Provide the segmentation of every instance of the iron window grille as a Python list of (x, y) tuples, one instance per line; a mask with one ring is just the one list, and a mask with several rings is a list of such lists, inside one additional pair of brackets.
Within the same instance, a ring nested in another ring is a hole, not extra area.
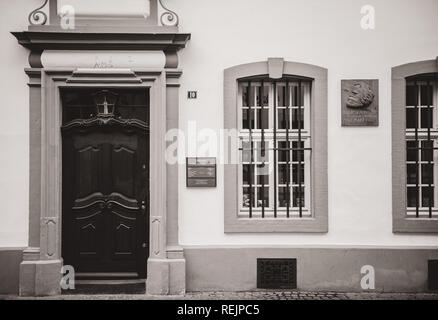
[(407, 209), (407, 215), (414, 217), (427, 217), (432, 218), (438, 216), (437, 197), (437, 189), (435, 184), (438, 179), (437, 160), (438, 138), (438, 114), (437, 110), (438, 92), (437, 94), (438, 82), (436, 77), (427, 77), (421, 77), (408, 78), (406, 84), (406, 183)]
[(255, 77), (248, 79), (240, 79), (238, 93), (240, 154), (239, 177), (239, 195), (240, 203), (239, 218), (278, 218), (307, 217), (311, 216), (310, 205), (310, 173), (311, 152), (310, 101), (311, 80), (307, 79), (287, 77), (276, 80)]

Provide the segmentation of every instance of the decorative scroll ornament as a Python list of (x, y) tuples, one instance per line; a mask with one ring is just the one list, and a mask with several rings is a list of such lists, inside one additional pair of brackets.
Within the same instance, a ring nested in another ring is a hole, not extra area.
[(47, 21), (47, 15), (40, 9), (43, 9), (46, 5), (48, 2), (48, 0), (45, 0), (43, 4), (38, 8), (31, 12), (28, 17), (28, 20), (31, 25), (45, 25)]
[(165, 12), (161, 14), (160, 19), (162, 25), (165, 26), (178, 26), (179, 22), (179, 18), (177, 14), (173, 11), (169, 9), (163, 5), (162, 0), (159, 0), (161, 6), (165, 11)]
[(124, 119), (112, 117), (100, 117), (99, 116), (89, 119), (79, 119), (71, 121), (62, 127), (62, 130), (65, 132), (77, 128), (83, 128), (81, 129), (91, 128), (97, 125), (108, 126), (112, 125), (117, 126), (128, 129), (132, 128), (136, 128), (144, 131), (148, 131), (149, 129), (148, 125), (141, 120), (133, 119)]
[[(111, 209), (113, 205), (117, 205), (126, 209), (131, 210), (136, 210), (140, 209), (138, 203), (136, 199), (131, 199), (119, 193), (115, 192), (108, 195), (105, 195), (99, 192), (88, 195), (88, 196), (84, 198), (76, 199), (72, 208), (74, 210), (82, 210), (92, 207), (90, 206), (98, 205), (101, 210), (106, 208)], [(128, 218), (127, 219), (133, 220), (136, 218)]]

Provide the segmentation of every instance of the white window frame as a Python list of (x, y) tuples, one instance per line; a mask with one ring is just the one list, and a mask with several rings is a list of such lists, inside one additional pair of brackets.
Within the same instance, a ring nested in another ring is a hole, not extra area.
[[(433, 113), (432, 118), (433, 122), (430, 131), (430, 137), (433, 142), (433, 147), (436, 148), (438, 147), (438, 99), (438, 82), (430, 82), (433, 91), (432, 96), (433, 101), (430, 107)], [(428, 133), (427, 128), (421, 128), (421, 108), (426, 109), (429, 107), (421, 104), (421, 86), (427, 85), (427, 81), (407, 81), (406, 87), (414, 85), (415, 83), (419, 86), (418, 93), (418, 99), (417, 103), (418, 113), (418, 140), (421, 145), (421, 141), (427, 141)], [(419, 185), (419, 207), (418, 211), (420, 217), (429, 217), (429, 206), (423, 207), (422, 204), (422, 187), (427, 187), (430, 185), (421, 183), (422, 178), (421, 169), (421, 164), (428, 164), (428, 161), (421, 161), (421, 149), (418, 150), (419, 167), (418, 171)], [(434, 189), (434, 205), (432, 208), (432, 216), (438, 216), (438, 190), (437, 186), (438, 178), (438, 152), (434, 151), (433, 154), (433, 160), (434, 180), (431, 185)], [(406, 141), (415, 141), (415, 128), (406, 128)], [(408, 207), (408, 201), (406, 201), (407, 208), (406, 215), (412, 217), (416, 217), (416, 207)], [(407, 175), (406, 173), (406, 194), (408, 187), (415, 187), (417, 184), (408, 184)], [(410, 161), (406, 160), (406, 165), (417, 163), (414, 161)], [(405, 108), (414, 109), (416, 106), (410, 106), (406, 105)]]
[[(274, 187), (273, 160), (274, 156), (273, 145), (274, 141), (273, 137), (274, 131), (274, 86), (273, 81), (264, 81), (264, 87), (269, 89), (268, 94), (269, 99), (268, 105), (264, 105), (263, 109), (268, 109), (269, 120), (268, 125), (268, 129), (264, 129), (264, 134), (265, 142), (268, 143), (269, 173), (269, 184), (264, 185), (269, 188), (269, 206), (265, 207), (264, 212), (264, 218), (274, 218)], [(311, 123), (310, 119), (311, 107), (311, 82), (301, 82), (303, 98), (303, 104), (301, 107), (304, 117), (304, 127), (301, 131), (301, 137), (305, 148), (311, 148)], [(302, 217), (309, 217), (312, 215), (311, 210), (311, 151), (305, 150), (302, 162), (304, 166), (304, 182), (302, 186), (304, 189), (304, 205), (302, 208)], [(247, 81), (239, 82), (237, 103), (238, 113), (239, 149), (242, 150), (244, 141), (248, 142), (250, 138), (250, 129), (242, 129), (243, 123), (243, 112), (248, 109), (248, 106), (243, 106), (243, 89), (249, 85)], [(245, 218), (249, 217), (249, 207), (243, 206), (243, 163), (243, 150), (239, 156), (238, 182), (239, 200), (239, 217)], [(293, 183), (292, 156), (292, 151), (290, 151), (290, 175), (289, 179), (290, 183), (289, 187), (290, 197), (289, 218), (299, 218), (299, 211), (298, 207), (293, 207), (293, 188), (296, 187)], [(298, 80), (291, 80), (289, 83), (289, 123), (292, 124), (292, 109), (298, 109), (298, 106), (293, 106), (293, 89), (298, 86)], [(286, 142), (286, 129), (279, 129), (279, 117), (277, 114), (277, 144), (280, 142)], [(287, 218), (287, 211), (286, 207), (281, 207), (279, 202), (279, 191), (277, 191), (277, 218)], [(254, 143), (261, 142), (262, 136), (262, 130), (257, 128), (251, 130), (252, 140)], [(254, 104), (257, 104), (257, 97), (258, 89), (261, 85), (261, 81), (251, 81), (250, 84), (254, 88), (253, 92), (254, 96), (253, 98)], [(252, 219), (262, 218), (262, 208), (255, 205), (252, 209)], [(297, 135), (298, 129), (289, 129), (289, 140), (291, 144), (294, 141), (298, 141)], [(287, 86), (285, 81), (279, 81), (275, 83), (277, 87), (276, 93), (278, 98), (279, 91), (278, 88)], [(253, 186), (254, 190), (254, 203), (257, 204), (258, 186)], [(258, 112), (254, 111), (254, 124), (258, 125), (257, 113)], [(277, 171), (277, 184), (276, 189), (280, 189), (279, 176), (279, 172)], [(285, 108), (285, 106), (276, 105), (277, 112)], [(261, 109), (261, 106), (256, 106), (251, 105), (252, 110)], [(252, 164), (256, 167), (258, 163), (256, 161)], [(277, 157), (277, 170), (279, 161)]]

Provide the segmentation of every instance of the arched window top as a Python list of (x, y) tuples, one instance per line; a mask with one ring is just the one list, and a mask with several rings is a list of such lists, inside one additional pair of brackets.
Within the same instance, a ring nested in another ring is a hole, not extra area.
[(438, 57), (434, 60), (428, 60), (409, 63), (397, 66), (392, 68), (392, 80), (401, 79), (405, 79), (413, 76), (424, 75), (431, 75), (438, 73)]
[(271, 80), (287, 77), (304, 80), (327, 79), (327, 69), (314, 65), (296, 62), (286, 61), (282, 58), (268, 58), (268, 61), (249, 63), (238, 65), (225, 69), (225, 76), (236, 79), (259, 78), (267, 77)]

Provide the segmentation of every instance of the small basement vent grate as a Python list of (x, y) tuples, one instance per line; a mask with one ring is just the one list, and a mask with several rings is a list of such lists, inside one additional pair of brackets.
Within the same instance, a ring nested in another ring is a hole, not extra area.
[(428, 263), (428, 284), (429, 290), (438, 291), (438, 260), (429, 260)]
[(257, 261), (257, 288), (264, 289), (297, 289), (297, 259), (263, 259), (259, 258)]

